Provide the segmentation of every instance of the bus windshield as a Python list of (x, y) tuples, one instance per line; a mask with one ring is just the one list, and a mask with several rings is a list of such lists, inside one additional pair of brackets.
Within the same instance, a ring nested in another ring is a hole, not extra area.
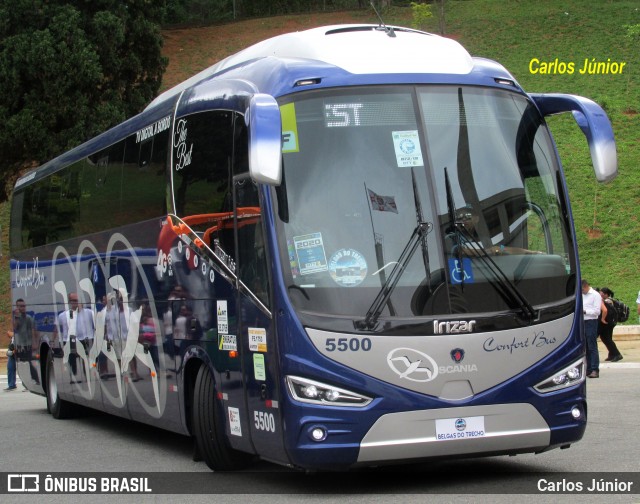
[(338, 89), (297, 94), (281, 100), (284, 182), (276, 191), (280, 255), (290, 299), (299, 312), (359, 321), (374, 314), (382, 320), (467, 313), (522, 312), (522, 304), (539, 309), (560, 304), (575, 295), (575, 267), (572, 241), (556, 154), (546, 126), (535, 106), (522, 95), (502, 89), (437, 85)]

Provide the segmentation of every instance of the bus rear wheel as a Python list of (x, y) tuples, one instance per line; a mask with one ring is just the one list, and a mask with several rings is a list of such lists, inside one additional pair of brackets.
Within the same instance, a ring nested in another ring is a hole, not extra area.
[(215, 386), (212, 374), (206, 363), (200, 367), (196, 380), (193, 396), (192, 419), (193, 432), (199, 454), (209, 467), (215, 471), (227, 471), (241, 469), (248, 466), (253, 461), (253, 456), (233, 449), (228, 446), (225, 437), (225, 428), (222, 420), (220, 408), (216, 403)]
[(54, 418), (59, 419), (70, 418), (74, 416), (75, 408), (74, 404), (60, 398), (58, 392), (58, 386), (55, 375), (53, 356), (50, 354), (47, 360), (46, 371), (46, 388), (47, 410)]

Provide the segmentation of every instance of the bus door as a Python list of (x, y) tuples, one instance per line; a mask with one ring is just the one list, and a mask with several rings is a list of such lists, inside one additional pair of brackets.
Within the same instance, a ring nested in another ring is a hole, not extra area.
[(279, 398), (278, 357), (275, 333), (275, 324), (271, 313), (269, 297), (269, 277), (265, 243), (256, 185), (246, 174), (234, 178), (234, 200), (236, 207), (236, 269), (238, 276), (238, 305), (240, 317), (238, 324), (238, 344), (242, 346), (241, 356), (243, 360), (245, 394), (252, 441), (256, 452), (266, 458), (276, 460), (287, 460), (283, 442), (283, 425)]

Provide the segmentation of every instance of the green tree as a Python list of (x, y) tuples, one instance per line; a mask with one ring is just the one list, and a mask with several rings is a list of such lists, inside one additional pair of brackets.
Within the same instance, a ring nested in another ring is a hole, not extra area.
[(431, 5), (424, 3), (411, 2), (412, 14), (412, 27), (426, 32), (428, 24), (433, 15), (431, 9)]
[(164, 1), (156, 0), (0, 0), (0, 132), (0, 199), (7, 198), (4, 190), (26, 164), (40, 163), (49, 159), (137, 113), (157, 94), (167, 62), (161, 53), (162, 39), (159, 26), (162, 20)]

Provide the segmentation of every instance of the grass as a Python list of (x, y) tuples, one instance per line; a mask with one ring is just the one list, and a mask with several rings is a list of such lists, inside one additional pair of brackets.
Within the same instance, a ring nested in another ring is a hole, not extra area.
[[(610, 117), (617, 140), (619, 177), (607, 185), (596, 183), (585, 138), (571, 117), (565, 114), (549, 120), (566, 174), (568, 191), (571, 199), (583, 275), (592, 285), (609, 287), (635, 312), (635, 301), (640, 285), (637, 273), (640, 269), (640, 225), (637, 210), (640, 206), (640, 186), (633, 175), (640, 163), (640, 64), (639, 38), (628, 38), (626, 26), (640, 24), (640, 11), (637, 0), (609, 0), (598, 2), (587, 0), (542, 0), (535, 2), (524, 0), (451, 0), (447, 3), (446, 34), (462, 43), (472, 55), (495, 59), (504, 65), (528, 92), (565, 92), (589, 97), (602, 105)], [(169, 88), (225, 57), (263, 39), (285, 32), (338, 23), (378, 23), (375, 15), (367, 10), (254, 19), (220, 26), (164, 31), (165, 53), (170, 59), (161, 90)], [(581, 75), (577, 71), (573, 74), (542, 75), (529, 72), (532, 58), (547, 62), (557, 59), (581, 67), (585, 59), (622, 61), (627, 63), (622, 75)], [(9, 327), (11, 310), (7, 253), (8, 204), (0, 206), (0, 222), (3, 248), (0, 260), (0, 328), (2, 335)], [(408, 26), (412, 23), (411, 8), (392, 8), (383, 14), (386, 23)], [(428, 31), (438, 32), (438, 20), (432, 17)], [(634, 314), (628, 323), (637, 321)]]

